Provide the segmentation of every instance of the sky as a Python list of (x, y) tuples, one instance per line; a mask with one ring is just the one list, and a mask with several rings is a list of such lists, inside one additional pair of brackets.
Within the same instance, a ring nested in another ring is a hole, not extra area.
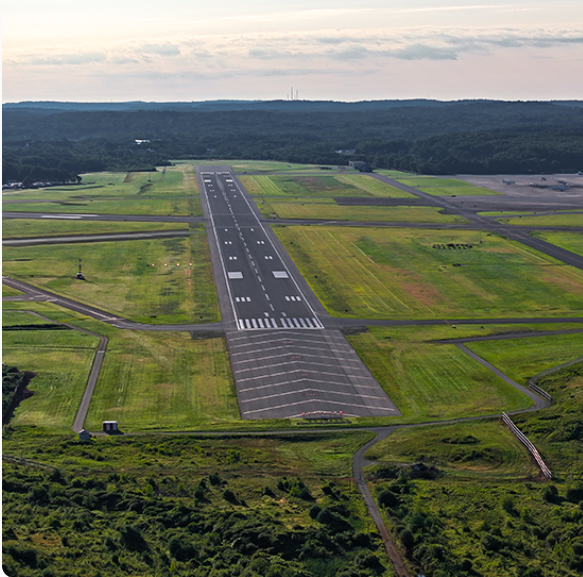
[(148, 101), (198, 101), (222, 99), (261, 100), (288, 99), (297, 93), (299, 99), (346, 101), (421, 98), (447, 100), (478, 98), (509, 100), (550, 100), (583, 99), (583, 2), (579, 0), (346, 0), (297, 0), (283, 3), (272, 0), (140, 0), (4, 0), (2, 8), (2, 101), (49, 100), (89, 102)]

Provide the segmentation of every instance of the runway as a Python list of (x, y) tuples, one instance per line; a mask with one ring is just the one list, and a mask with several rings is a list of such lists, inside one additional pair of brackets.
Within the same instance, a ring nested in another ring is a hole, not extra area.
[(293, 418), (306, 413), (321, 412), (357, 416), (399, 416), (399, 412), (339, 330), (326, 330), (324, 323), (330, 319), (321, 306), (315, 307), (310, 303), (317, 300), (275, 237), (265, 229), (246, 192), (227, 167), (199, 168), (198, 172), (203, 208), (209, 224), (208, 236), (226, 337), (242, 419)]

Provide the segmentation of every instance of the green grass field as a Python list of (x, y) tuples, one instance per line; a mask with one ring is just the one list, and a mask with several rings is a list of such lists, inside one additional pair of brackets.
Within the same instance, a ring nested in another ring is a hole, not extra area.
[(350, 174), (348, 175), (335, 176), (336, 180), (356, 187), (374, 196), (382, 197), (403, 198), (412, 198), (414, 196), (395, 187), (389, 185), (378, 180), (371, 176), (363, 174)]
[[(482, 415), (525, 408), (532, 405), (530, 399), (497, 377), (454, 345), (429, 343), (426, 339), (432, 332), (436, 337), (444, 332), (440, 327), (433, 331), (428, 327), (421, 331), (409, 331), (401, 328), (371, 327), (370, 332), (347, 337), (349, 341), (403, 415), (406, 420), (416, 422)], [(401, 331), (409, 334), (405, 339), (401, 335)]]
[(453, 195), (458, 196), (485, 195), (499, 195), (502, 193), (481, 187), (476, 186), (460, 180), (452, 178), (440, 178), (425, 176), (402, 176), (397, 179), (400, 183), (418, 188), (422, 191), (432, 195), (441, 196), (449, 196)]
[[(179, 161), (174, 161), (175, 165), (186, 164), (193, 164), (201, 166), (230, 166), (235, 173), (243, 174), (247, 172), (255, 173), (259, 173), (263, 172), (268, 173), (284, 173), (288, 172), (299, 173), (307, 173), (322, 174), (324, 171), (319, 167), (324, 166), (333, 169), (337, 169), (337, 165), (318, 165), (290, 163), (275, 161), (241, 160), (215, 160), (195, 159), (197, 160)], [(349, 167), (344, 167), (347, 171)]]
[(437, 426), (400, 429), (370, 449), (366, 454), (367, 459), (379, 462), (406, 463), (424, 462), (433, 464), (450, 475), (489, 477), (514, 477), (523, 478), (535, 475), (538, 470), (524, 447), (501, 421), (481, 421)]
[(500, 223), (523, 226), (548, 226), (583, 227), (583, 214), (559, 214), (557, 215), (550, 215), (524, 216), (513, 218), (501, 218), (497, 219)]
[(536, 237), (577, 254), (583, 256), (583, 233), (569, 232), (534, 231), (531, 234)]
[[(475, 318), (580, 315), (583, 308), (583, 273), (573, 268), (558, 265), (557, 261), (533, 250), (495, 235), (486, 235), (475, 231), (407, 229), (388, 229), (286, 226), (273, 228), (306, 279), (331, 314), (351, 318), (389, 319), (408, 318)], [(471, 244), (473, 248), (452, 250), (431, 248), (446, 243)]]
[(332, 204), (315, 204), (311, 203), (301, 204), (297, 203), (274, 203), (267, 205), (258, 204), (265, 216), (269, 217), (273, 214), (282, 219), (323, 219), (349, 221), (422, 223), (467, 223), (467, 219), (454, 215), (442, 214), (441, 209), (429, 207), (383, 207), (361, 206), (343, 206)]
[(489, 341), (466, 343), (468, 348), (497, 367), (517, 382), (524, 384), (532, 377), (545, 370), (582, 356), (583, 352), (583, 333), (576, 333), (572, 334), (547, 336), (516, 339), (510, 339), (502, 341)]
[[(193, 339), (188, 332), (129, 331), (117, 329), (63, 310), (48, 303), (4, 303), (3, 324), (30, 324), (38, 322), (38, 318), (16, 310), (25, 306), (55, 321), (66, 322), (109, 338), (108, 348), (91, 403), (85, 427), (100, 431), (102, 420), (118, 420), (124, 432), (150, 429), (169, 430), (182, 430), (234, 425), (240, 422), (235, 390), (224, 339)], [(98, 339), (72, 330), (4, 331), (3, 348), (4, 361), (25, 371), (39, 372), (29, 388), (39, 387), (40, 393), (23, 402), (12, 421), (13, 425), (36, 425), (66, 429), (71, 426), (84, 390)]]
[[(194, 234), (186, 238), (106, 242), (90, 244), (81, 243), (69, 245), (20, 247), (6, 247), (3, 252), (3, 266), (4, 274), (22, 279), (38, 286), (139, 322), (170, 324), (198, 322), (211, 322), (219, 320), (219, 310), (206, 235)], [(74, 279), (79, 258), (83, 259), (83, 270), (87, 283)]]
[[(3, 199), (12, 201), (4, 206), (4, 210), (31, 212), (55, 212), (88, 214), (92, 213), (117, 214), (195, 215), (202, 216), (202, 208), (194, 168), (191, 163), (173, 167), (166, 167), (158, 172), (138, 173), (89, 173), (83, 175), (83, 184), (79, 186), (72, 186), (20, 191), (3, 195)], [(17, 203), (16, 200), (37, 200), (38, 202)]]
[(45, 220), (37, 219), (2, 219), (2, 239), (17, 238), (48, 237), (50, 236), (69, 235), (101, 234), (112, 233), (182, 230), (187, 230), (189, 227), (188, 223), (149, 223), (129, 222), (87, 221), (76, 221), (49, 219)]
[(2, 285), (2, 296), (5, 297), (9, 297), (22, 295), (21, 291), (16, 290), (18, 289), (12, 289), (14, 288), (4, 285)]
[(252, 196), (279, 196), (314, 197), (361, 196), (409, 197), (410, 195), (366, 175), (349, 174), (336, 176), (330, 175), (326, 176), (318, 175), (302, 175), (243, 176), (239, 177), (243, 185)]
[(103, 420), (118, 420), (123, 431), (175, 429), (181, 430), (232, 422), (240, 420), (234, 383), (229, 366), (225, 341), (220, 338), (194, 341), (187, 332), (169, 333), (130, 331), (120, 331), (108, 348), (97, 387), (90, 406), (86, 426), (91, 430), (99, 430)]
[[(16, 410), (11, 423), (15, 426), (31, 425), (49, 427), (56, 431), (66, 430), (71, 427), (85, 388), (99, 339), (96, 337), (72, 330), (4, 330), (2, 342), (3, 363), (17, 367), (21, 370), (37, 373), (27, 388), (35, 393), (32, 397), (22, 402)], [(3, 327), (22, 324), (43, 324), (47, 322), (25, 312), (5, 312), (3, 314)]]

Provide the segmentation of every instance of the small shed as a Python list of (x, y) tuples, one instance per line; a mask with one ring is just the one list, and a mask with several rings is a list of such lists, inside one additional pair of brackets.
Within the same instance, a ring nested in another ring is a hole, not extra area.
[(118, 422), (116, 421), (103, 421), (103, 431), (106, 432), (117, 432), (118, 430)]
[(91, 435), (90, 432), (84, 429), (83, 428), (80, 432), (79, 430), (79, 440), (86, 441), (90, 440), (91, 439)]

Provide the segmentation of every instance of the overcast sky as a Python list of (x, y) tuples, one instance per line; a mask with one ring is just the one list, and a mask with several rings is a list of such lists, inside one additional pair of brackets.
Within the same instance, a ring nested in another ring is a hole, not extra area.
[(516, 100), (583, 99), (583, 2), (579, 0), (335, 0), (297, 0), (285, 3), (268, 0), (140, 0), (4, 0), (2, 11), (3, 60), (2, 102), (29, 100), (105, 101), (191, 101), (219, 99), (286, 99), (294, 86), (300, 99), (345, 101), (383, 99), (430, 98), (449, 100), (468, 98), (487, 98)]

